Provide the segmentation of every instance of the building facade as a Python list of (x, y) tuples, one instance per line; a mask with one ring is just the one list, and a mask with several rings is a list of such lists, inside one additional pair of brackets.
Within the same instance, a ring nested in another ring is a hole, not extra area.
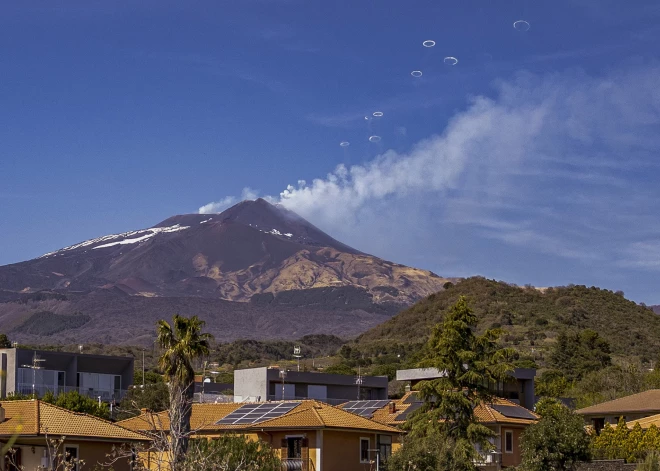
[(105, 402), (118, 401), (133, 383), (134, 361), (133, 357), (122, 357), (14, 348), (0, 349), (0, 399), (13, 394), (35, 394), (41, 398), (47, 391), (56, 394), (73, 390), (96, 399), (100, 397)]
[[(534, 378), (536, 374), (536, 370), (531, 368), (515, 368), (511, 375), (511, 381), (493, 385), (493, 393), (497, 396), (508, 400), (531, 410), (534, 408), (535, 401)], [(442, 372), (435, 368), (418, 368), (414, 369), (397, 370), (396, 377), (397, 380), (410, 382), (411, 388), (421, 381), (442, 378)]]
[[(396, 428), (343, 410), (320, 401), (304, 400), (300, 401), (282, 401), (267, 403), (254, 403), (192, 404), (191, 428), (194, 432), (193, 439), (217, 437), (227, 433), (243, 435), (253, 440), (258, 440), (272, 448), (283, 463), (283, 469), (303, 471), (370, 471), (376, 469), (376, 461), (385, 460), (401, 446), (402, 432)], [(139, 416), (117, 423), (128, 429), (152, 434), (159, 429), (166, 432), (169, 425), (167, 412), (157, 413), (145, 412)], [(158, 452), (148, 452), (140, 455), (148, 469), (154, 469), (162, 462)]]
[(367, 400), (387, 400), (388, 377), (384, 376), (363, 376), (359, 377), (344, 375), (313, 372), (286, 371), (283, 375), (279, 369), (264, 367), (238, 370), (234, 370), (234, 402), (262, 402), (276, 400), (314, 399), (333, 404), (340, 404), (348, 401), (360, 399)]
[[(0, 456), (0, 471), (35, 471), (53, 469), (62, 455), (84, 462), (84, 469), (95, 469), (100, 466), (110, 470), (109, 462), (113, 460), (111, 468), (116, 471), (131, 471), (132, 457), (130, 451), (133, 447), (145, 445), (148, 441), (144, 436), (107, 421), (86, 414), (73, 412), (38, 400), (13, 400), (0, 403), (0, 451), (7, 450), (4, 456)], [(112, 459), (108, 456), (115, 450), (126, 450)], [(53, 440), (62, 442), (55, 446)], [(78, 470), (80, 466), (73, 466), (73, 470)]]

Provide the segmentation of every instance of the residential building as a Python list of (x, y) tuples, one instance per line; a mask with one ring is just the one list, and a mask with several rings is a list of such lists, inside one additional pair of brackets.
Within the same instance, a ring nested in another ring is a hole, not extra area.
[(11, 451), (4, 456), (0, 456), (0, 471), (34, 471), (52, 468), (56, 455), (48, 440), (65, 438), (59, 451), (84, 462), (87, 470), (109, 462), (108, 456), (114, 450), (125, 448), (126, 453), (111, 464), (114, 471), (129, 471), (131, 467), (131, 448), (138, 444), (147, 444), (146, 438), (140, 434), (104, 420), (86, 414), (74, 412), (37, 400), (0, 401), (0, 451), (10, 445)]
[(584, 417), (586, 423), (592, 426), (597, 433), (608, 423), (613, 425), (617, 424), (620, 418), (627, 422), (633, 421), (658, 414), (660, 414), (660, 389), (653, 389), (636, 394), (630, 395), (577, 410), (576, 413)]
[(99, 397), (106, 402), (120, 399), (124, 393), (133, 383), (134, 359), (130, 357), (123, 357), (64, 352), (36, 350), (19, 348), (0, 349), (0, 399), (12, 393), (29, 394), (35, 393), (40, 397), (48, 391), (57, 394), (71, 390), (76, 390), (95, 399)]
[[(192, 405), (191, 428), (194, 432), (193, 438), (213, 438), (228, 433), (242, 434), (253, 440), (260, 440), (273, 448), (283, 462), (283, 469), (307, 471), (366, 471), (374, 469), (376, 458), (386, 460), (389, 455), (400, 446), (402, 432), (396, 428), (352, 413), (317, 400), (303, 400), (262, 403), (196, 403)], [(142, 415), (117, 423), (126, 428), (151, 434), (161, 430), (166, 434), (169, 427), (168, 412), (154, 413), (144, 411)], [(142, 456), (150, 470), (158, 466), (161, 453), (149, 452)]]
[[(525, 428), (538, 421), (539, 417), (534, 413), (514, 402), (501, 398), (496, 398), (492, 403), (479, 405), (475, 409), (475, 415), (478, 421), (493, 430), (495, 436), (492, 440), (494, 450), (481, 453), (482, 459), (477, 465), (485, 471), (497, 471), (503, 468), (517, 467), (521, 462), (521, 451), (520, 447), (521, 435)], [(375, 401), (353, 401), (339, 407), (354, 411), (370, 419), (383, 424), (400, 428), (411, 414), (422, 407), (423, 402), (419, 400), (416, 392), (409, 392), (401, 399), (390, 401), (384, 406)]]
[[(528, 409), (533, 409), (535, 404), (534, 379), (536, 374), (536, 370), (532, 368), (515, 368), (511, 375), (511, 381), (500, 383), (493, 385), (493, 393), (497, 396), (503, 398), (520, 405)], [(435, 368), (415, 368), (417, 369), (398, 370), (396, 374), (396, 379), (400, 381), (409, 381), (413, 390), (415, 385), (421, 381), (441, 378), (444, 374)]]
[(313, 372), (286, 371), (282, 373), (281, 369), (264, 367), (238, 370), (234, 370), (234, 402), (262, 402), (274, 400), (314, 399), (333, 404), (338, 404), (351, 400), (363, 399), (378, 400), (385, 400), (388, 396), (388, 378), (384, 376), (353, 376)]

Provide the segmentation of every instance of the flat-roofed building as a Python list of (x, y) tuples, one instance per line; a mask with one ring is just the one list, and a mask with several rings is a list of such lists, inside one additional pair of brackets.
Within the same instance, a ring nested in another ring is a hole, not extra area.
[(234, 402), (261, 402), (274, 400), (314, 399), (334, 404), (339, 404), (347, 401), (360, 399), (369, 400), (387, 400), (388, 378), (384, 376), (355, 376), (314, 372), (285, 371), (283, 378), (280, 368), (257, 368), (234, 370)]
[[(534, 379), (536, 373), (536, 369), (530, 368), (515, 368), (511, 375), (511, 381), (493, 385), (493, 393), (499, 397), (507, 399), (528, 409), (533, 409), (535, 404)], [(435, 368), (417, 368), (415, 369), (397, 370), (396, 379), (400, 381), (409, 381), (413, 390), (415, 385), (421, 381), (442, 378), (444, 373)]]
[(134, 361), (133, 357), (124, 357), (16, 348), (0, 349), (0, 399), (12, 394), (35, 394), (40, 397), (49, 391), (55, 394), (75, 390), (82, 394), (107, 402), (120, 399), (128, 388), (133, 384)]

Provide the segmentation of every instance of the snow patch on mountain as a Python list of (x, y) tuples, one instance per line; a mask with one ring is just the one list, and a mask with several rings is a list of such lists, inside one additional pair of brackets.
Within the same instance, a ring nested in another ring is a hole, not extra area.
[[(176, 224), (177, 225), (166, 227), (157, 227), (103, 236), (98, 238), (92, 239), (45, 254), (38, 258), (44, 258), (63, 254), (63, 253), (81, 248), (88, 247), (92, 249), (106, 248), (112, 246), (137, 243), (151, 238), (160, 233), (171, 233), (187, 229), (191, 226), (183, 226)], [(104, 244), (100, 244), (107, 241), (114, 241)], [(122, 239), (118, 241), (115, 239)]]

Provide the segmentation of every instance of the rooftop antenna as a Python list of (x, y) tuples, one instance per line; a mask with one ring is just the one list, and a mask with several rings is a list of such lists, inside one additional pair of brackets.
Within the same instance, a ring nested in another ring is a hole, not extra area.
[(362, 367), (358, 366), (358, 374), (355, 380), (355, 384), (357, 385), (357, 400), (360, 400), (361, 394), (360, 388), (363, 383), (363, 377), (361, 374), (361, 368)]
[(293, 357), (297, 359), (297, 370), (299, 373), (300, 369), (300, 360), (302, 355), (301, 354), (301, 347), (299, 346), (294, 346), (294, 350)]
[(38, 357), (35, 350), (33, 356), (32, 364), (26, 365), (20, 365), (24, 368), (28, 368), (32, 369), (33, 373), (32, 384), (32, 396), (36, 398), (36, 370), (43, 369), (42, 362), (45, 362), (45, 360)]

